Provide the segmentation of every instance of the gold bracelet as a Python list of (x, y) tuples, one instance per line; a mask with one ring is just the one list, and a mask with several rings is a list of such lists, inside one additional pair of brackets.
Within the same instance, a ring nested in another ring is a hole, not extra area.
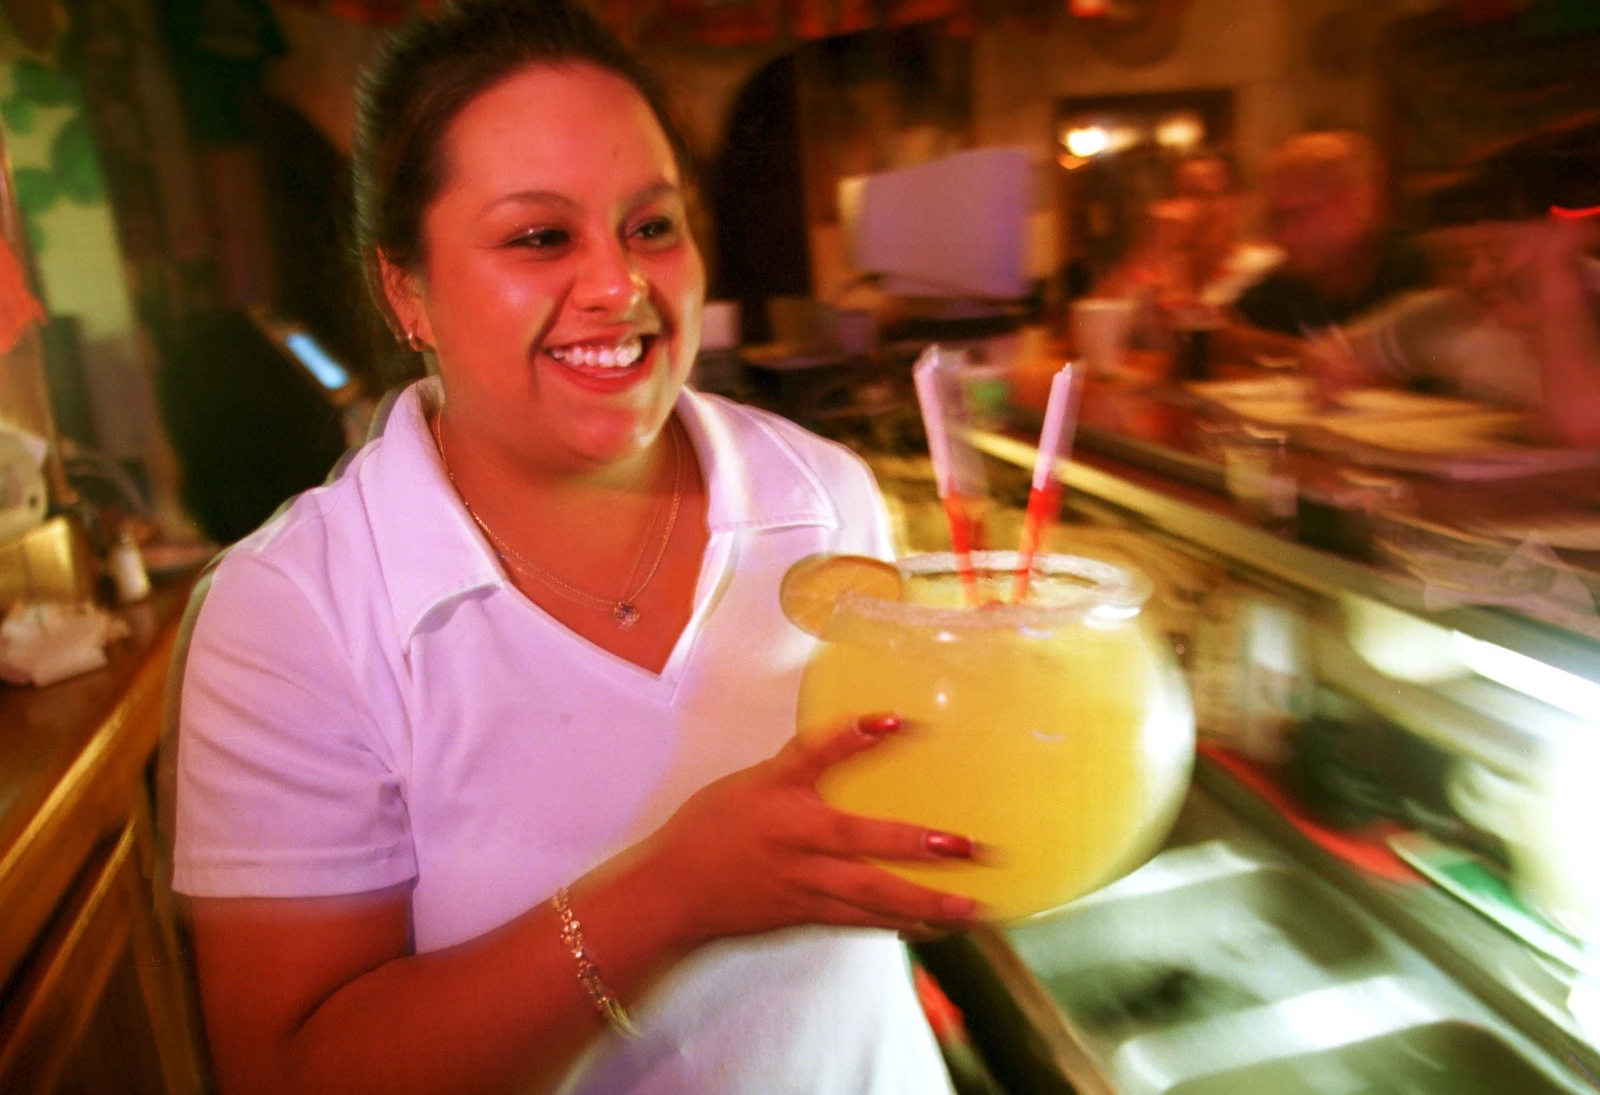
[(620, 1034), (630, 1039), (642, 1036), (620, 1001), (605, 985), (595, 964), (589, 954), (581, 925), (570, 908), (568, 887), (559, 887), (550, 901), (560, 919), (561, 940), (577, 964), (577, 975), (580, 986), (601, 1016)]

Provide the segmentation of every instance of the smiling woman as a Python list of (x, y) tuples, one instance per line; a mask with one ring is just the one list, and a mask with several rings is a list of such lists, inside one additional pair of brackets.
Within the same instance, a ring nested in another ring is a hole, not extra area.
[(202, 999), (224, 1091), (442, 1091), (927, 1093), (949, 1090), (895, 934), (966, 924), (974, 903), (903, 881), (867, 861), (971, 857), (970, 840), (832, 811), (813, 791), (820, 774), (900, 727), (893, 713), (864, 713), (821, 740), (792, 740), (799, 673), (812, 640), (781, 618), (777, 582), (794, 561), (820, 552), (887, 555), (888, 525), (869, 473), (854, 456), (779, 419), (684, 388), (697, 347), (705, 273), (685, 219), (685, 153), (655, 85), (624, 50), (575, 5), (489, 0), (405, 28), (376, 63), (364, 86), (357, 187), (372, 291), (397, 337), (428, 355), (436, 375), (401, 392), (378, 435), (327, 486), (302, 496), (222, 561), (197, 612), (180, 695), (175, 886), (191, 898)]
[[(423, 257), (412, 271), (380, 258), (387, 298), (401, 327), (434, 348), (449, 399), (442, 430), (464, 435), (453, 447), (462, 463), (499, 460), (508, 474), (538, 474), (541, 469), (581, 470), (644, 457), (653, 446), (694, 361), (705, 272), (687, 228), (684, 197), (670, 143), (641, 96), (627, 80), (589, 63), (523, 69), (480, 94), (457, 115), (441, 147), (443, 183), (422, 220)], [(544, 118), (536, 129), (523, 119)]]

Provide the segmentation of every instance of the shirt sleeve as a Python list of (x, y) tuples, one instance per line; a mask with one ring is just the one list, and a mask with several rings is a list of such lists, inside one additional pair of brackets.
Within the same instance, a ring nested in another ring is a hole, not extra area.
[(1441, 289), (1407, 292), (1345, 327), (1347, 338), (1357, 358), (1371, 368), (1395, 381), (1408, 382), (1425, 379), (1456, 380), (1457, 344), (1461, 335), (1470, 330), (1476, 318), (1470, 298), (1460, 290)]
[(401, 778), (359, 686), (354, 664), (303, 591), (287, 576), (253, 557), (233, 555), (220, 566), (198, 614), (194, 634), (182, 666), (177, 749), (174, 889), (198, 897), (307, 897), (372, 891), (407, 881), (417, 874)]

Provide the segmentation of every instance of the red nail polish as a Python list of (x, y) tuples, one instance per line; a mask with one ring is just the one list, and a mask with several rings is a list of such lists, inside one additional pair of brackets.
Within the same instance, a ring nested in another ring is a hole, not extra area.
[(973, 842), (965, 836), (930, 830), (923, 834), (923, 845), (928, 851), (941, 857), (963, 859), (972, 859), (975, 851)]
[(857, 720), (857, 728), (859, 732), (871, 737), (878, 737), (892, 733), (902, 728), (904, 722), (899, 716), (892, 714), (877, 714), (865, 716)]

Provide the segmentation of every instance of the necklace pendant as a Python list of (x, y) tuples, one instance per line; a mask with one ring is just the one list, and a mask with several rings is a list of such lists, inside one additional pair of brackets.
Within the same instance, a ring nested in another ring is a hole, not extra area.
[(639, 611), (630, 603), (624, 601), (616, 604), (612, 614), (619, 627), (624, 630), (631, 629), (638, 621), (640, 617)]

